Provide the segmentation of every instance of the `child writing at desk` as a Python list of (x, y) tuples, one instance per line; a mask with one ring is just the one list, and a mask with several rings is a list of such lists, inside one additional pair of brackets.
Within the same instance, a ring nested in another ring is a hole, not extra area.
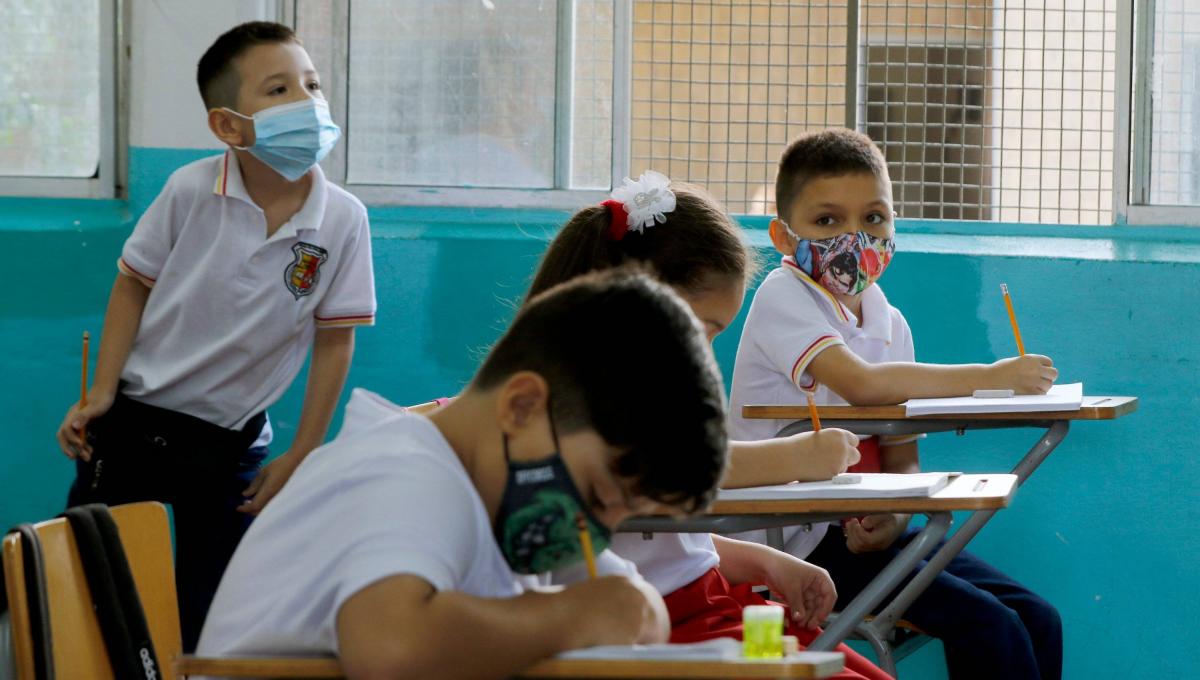
[[(722, 382), (698, 322), (682, 300), (666, 286), (628, 269), (580, 278), (534, 297), (522, 308), (462, 394), (427, 417), (402, 412), (344, 429), (334, 441), (313, 452), (252, 526), (233, 557), (216, 596), (199, 645), (201, 656), (337, 654), (348, 678), (505, 678), (545, 657), (582, 646), (665, 642), (669, 626), (661, 597), (640, 579), (615, 576), (592, 579), (557, 592), (535, 591), (525, 576), (550, 571), (584, 558), (576, 522), (580, 516), (596, 550), (607, 546), (613, 529), (631, 514), (689, 514), (709, 505), (726, 466), (727, 443)], [(626, 395), (654, 393), (663, 401), (653, 409), (631, 408)]]
[[(530, 286), (530, 298), (559, 283), (590, 272), (631, 263), (644, 263), (684, 298), (702, 323), (710, 342), (734, 321), (742, 305), (745, 288), (756, 268), (740, 228), (716, 201), (703, 190), (650, 171), (615, 191), (602, 205), (584, 208), (571, 218), (549, 246)], [(720, 637), (742, 637), (742, 608), (767, 603), (751, 587), (764, 583), (792, 609), (787, 632), (797, 636), (803, 646), (819, 633), (817, 625), (830, 612), (835, 594), (826, 573), (796, 558), (763, 545), (707, 534), (665, 533), (648, 539), (639, 534), (619, 533), (613, 538), (613, 553), (631, 563), (664, 596), (671, 619), (673, 642), (690, 642)], [(803, 480), (827, 479), (858, 460), (855, 436), (833, 428), (775, 440), (730, 442), (730, 469), (721, 486), (731, 488)], [(846, 654), (846, 669), (840, 679), (887, 678), (885, 673), (843, 644), (836, 650)], [(559, 572), (557, 580), (568, 582), (583, 577), (577, 566), (573, 573)], [(616, 564), (601, 560), (601, 568), (620, 569)], [(662, 403), (662, 395), (654, 391), (656, 407)]]
[[(207, 609), (230, 556), (248, 525), (310, 451), (323, 441), (352, 359), (355, 327), (373, 323), (375, 302), (367, 211), (357, 199), (326, 180), (318, 164), (340, 138), (321, 90), (319, 74), (291, 29), (275, 22), (248, 22), (223, 33), (205, 52), (196, 68), (198, 85), (213, 135), (229, 149), (176, 170), (125, 242), (108, 306), (95, 377), (85, 403), (72, 404), (56, 435), (63, 452), (75, 460), (76, 474), (67, 505), (158, 500), (173, 505), (176, 569), (184, 650), (193, 649)], [(292, 383), (310, 350), (312, 356), (304, 402), (296, 432), (288, 450), (260, 470), (273, 435), (266, 413)]]
[[(938, 365), (914, 363), (913, 337), (901, 312), (889, 304), (877, 282), (891, 260), (895, 246), (891, 187), (885, 160), (869, 138), (851, 130), (835, 129), (800, 136), (782, 154), (776, 182), (777, 217), (770, 222), (770, 240), (782, 256), (781, 266), (770, 272), (755, 294), (739, 344), (731, 393), (731, 435), (743, 439), (770, 439), (786, 422), (742, 418), (743, 404), (804, 403), (804, 392), (812, 392), (817, 404), (891, 405), (912, 398), (970, 395), (975, 389), (1012, 389), (1021, 394), (1045, 394), (1058, 374), (1049, 358), (1032, 354), (1001, 360), (989, 365)], [(1061, 676), (1062, 639), (1060, 618), (1052, 605), (973, 555), (962, 551), (903, 615), (907, 620), (943, 642), (951, 678), (1057, 678)], [(843, 532), (827, 531), (823, 524), (808, 532), (785, 530), (787, 552), (827, 568), (837, 586), (840, 605), (850, 602), (917, 532), (908, 528), (909, 515), (882, 514), (846, 521)], [(862, 460), (852, 471), (905, 473), (918, 471), (917, 436), (870, 438), (861, 443)]]

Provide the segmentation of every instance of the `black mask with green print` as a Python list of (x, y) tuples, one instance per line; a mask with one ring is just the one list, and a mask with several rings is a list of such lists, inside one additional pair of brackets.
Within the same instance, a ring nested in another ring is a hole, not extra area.
[(551, 422), (555, 452), (545, 458), (531, 462), (513, 462), (509, 457), (507, 435), (503, 439), (504, 452), (508, 468), (506, 486), (495, 520), (494, 533), (502, 553), (512, 570), (519, 574), (534, 574), (553, 571), (584, 559), (575, 517), (583, 515), (593, 548), (597, 553), (608, 547), (612, 533), (588, 511), (588, 507), (574, 483), (560, 455), (557, 435)]

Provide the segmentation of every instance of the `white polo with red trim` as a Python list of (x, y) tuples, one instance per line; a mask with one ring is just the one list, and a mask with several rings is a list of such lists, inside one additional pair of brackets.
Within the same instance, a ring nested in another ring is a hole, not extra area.
[[(792, 257), (783, 257), (780, 267), (769, 273), (755, 294), (741, 336), (736, 357), (730, 399), (730, 437), (736, 440), (760, 440), (772, 437), (790, 421), (745, 419), (741, 414), (742, 406), (749, 404), (806, 404), (805, 390), (813, 392), (815, 402), (822, 405), (847, 404), (845, 400), (812, 377), (806, 370), (815, 357), (832, 346), (843, 345), (868, 363), (916, 360), (910, 328), (900, 311), (889, 304), (879, 285), (871, 285), (862, 294), (862, 326), (850, 310), (799, 268)], [(825, 525), (815, 525), (811, 531), (784, 530), (788, 553), (804, 558), (824, 536)], [(916, 436), (882, 438), (881, 445), (895, 445), (912, 441)], [(765, 532), (752, 532), (737, 537), (764, 542)]]
[(300, 210), (268, 239), (265, 215), (246, 193), (236, 156), (231, 152), (200, 160), (178, 169), (140, 220), (123, 248), (118, 270), (151, 288), (132, 351), (122, 371), (123, 393), (137, 400), (192, 415), (224, 427), (241, 428), (249, 418), (273, 404), (289, 386), (303, 364), (317, 328), (373, 324), (375, 304), (369, 223), (364, 205), (344, 190), (327, 182), (319, 166), (313, 167), (311, 192)]

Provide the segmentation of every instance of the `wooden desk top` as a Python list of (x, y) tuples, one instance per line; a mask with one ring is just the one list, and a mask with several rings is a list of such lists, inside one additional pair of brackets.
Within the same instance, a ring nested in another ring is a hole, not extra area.
[[(803, 652), (785, 660), (773, 661), (740, 660), (716, 661), (548, 659), (534, 665), (516, 677), (534, 680), (589, 678), (596, 680), (608, 679), (663, 678), (671, 679), (684, 678), (721, 680), (738, 678), (803, 679), (827, 678), (843, 669), (843, 658), (840, 653), (822, 652)], [(179, 676), (208, 675), (238, 678), (334, 679), (343, 677), (338, 660), (331, 658), (208, 658), (185, 655), (175, 659), (174, 666)]]
[(957, 477), (933, 496), (921, 498), (809, 499), (782, 500), (778, 499), (750, 500), (716, 500), (707, 515), (780, 514), (864, 514), (876, 512), (923, 513), (940, 511), (1001, 509), (1009, 505), (1018, 485), (1017, 476), (1012, 474), (965, 474)]
[[(872, 406), (818, 406), (819, 417), (823, 420), (913, 420), (1007, 421), (1110, 420), (1130, 414), (1136, 410), (1138, 402), (1137, 397), (1109, 396), (1084, 396), (1082, 407), (1076, 411), (927, 415), (907, 418), (904, 405)], [(743, 418), (751, 419), (806, 420), (810, 417), (807, 404), (790, 405), (744, 405), (742, 411)]]

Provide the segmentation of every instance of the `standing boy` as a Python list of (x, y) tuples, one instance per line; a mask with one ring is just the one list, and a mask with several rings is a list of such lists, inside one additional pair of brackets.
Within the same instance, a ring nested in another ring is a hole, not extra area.
[[(212, 134), (229, 147), (224, 154), (195, 162), (176, 170), (124, 245), (106, 315), (96, 372), (86, 406), (72, 405), (57, 433), (62, 450), (77, 463), (68, 505), (96, 502), (112, 504), (154, 499), (172, 504), (176, 531), (176, 570), (185, 650), (193, 648), (223, 570), (253, 516), (276, 494), (306, 455), (323, 441), (352, 358), (355, 326), (373, 324), (375, 306), (369, 230), (364, 206), (345, 191), (327, 182), (318, 164), (341, 137), (321, 92), (319, 75), (291, 29), (276, 23), (251, 21), (221, 35), (200, 59), (197, 78)], [(311, 346), (312, 358), (302, 413), (291, 448), (259, 471), (272, 435), (265, 412), (291, 384)]]
[[(1049, 358), (1035, 354), (1006, 359), (991, 364), (941, 365), (915, 363), (911, 332), (901, 312), (889, 304), (877, 282), (891, 260), (895, 247), (891, 185), (884, 158), (869, 138), (851, 130), (833, 129), (801, 136), (782, 155), (776, 183), (777, 217), (769, 224), (772, 243), (784, 258), (755, 293), (738, 349), (731, 393), (731, 435), (739, 440), (771, 438), (785, 423), (742, 418), (739, 407), (749, 403), (803, 403), (805, 391), (812, 391), (818, 404), (891, 405), (912, 398), (970, 395), (974, 389), (1013, 389), (1022, 394), (1045, 393), (1058, 375)], [(1058, 678), (1061, 674), (1061, 621), (1053, 606), (973, 555), (963, 551), (905, 613), (905, 618), (944, 642), (951, 678)], [(909, 515), (884, 514), (846, 521), (843, 532), (827, 532), (824, 524), (808, 532), (786, 531), (788, 552), (829, 569), (843, 607), (902, 549), (916, 532), (908, 529)], [(905, 473), (918, 471), (917, 437), (883, 437), (864, 440), (856, 471)]]

